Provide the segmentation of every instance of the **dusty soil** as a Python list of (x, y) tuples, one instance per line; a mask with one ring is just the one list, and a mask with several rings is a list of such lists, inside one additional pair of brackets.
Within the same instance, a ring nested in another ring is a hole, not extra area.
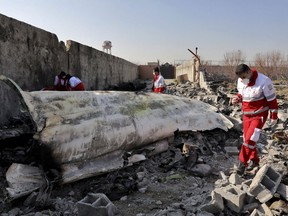
[[(211, 169), (209, 173), (193, 172), (187, 168), (188, 163), (181, 151), (183, 146), (181, 143), (185, 138), (191, 140), (192, 135), (195, 142), (196, 134), (182, 134), (180, 140), (175, 138), (174, 142), (169, 150), (157, 155), (151, 157), (147, 160), (126, 168), (100, 176), (87, 179), (67, 185), (58, 186), (56, 182), (50, 182), (50, 185), (32, 197), (31, 195), (10, 202), (6, 195), (5, 188), (7, 187), (5, 179), (5, 173), (8, 167), (1, 165), (0, 184), (1, 184), (0, 205), (1, 215), (35, 215), (37, 211), (43, 215), (78, 215), (77, 202), (83, 199), (89, 193), (102, 193), (106, 195), (119, 211), (119, 215), (129, 216), (136, 215), (193, 215), (201, 212), (200, 206), (209, 201), (211, 192), (215, 187), (215, 181), (220, 178), (219, 171), (222, 171), (228, 175), (231, 168), (237, 159), (234, 157), (228, 157), (223, 151), (224, 141), (229, 137), (223, 131), (216, 131), (202, 134), (209, 140), (209, 145), (213, 152), (207, 151), (207, 155), (203, 155), (199, 149), (194, 151), (190, 158), (193, 159), (193, 163), (210, 165)], [(11, 160), (16, 160), (17, 156), (10, 154), (8, 158), (9, 148), (4, 148), (0, 154)], [(29, 150), (24, 147), (18, 147), (19, 150), (18, 155)], [(218, 134), (218, 138), (211, 137), (213, 133)], [(203, 145), (199, 139), (197, 142)], [(234, 137), (237, 134), (232, 133)], [(225, 215), (229, 215), (228, 211)]]
[[(185, 158), (179, 158), (180, 146), (176, 146), (165, 152), (151, 157), (147, 160), (126, 168), (100, 176), (87, 179), (67, 185), (60, 186), (51, 182), (50, 185), (51, 193), (49, 190), (37, 192), (37, 199), (33, 201), (30, 196), (11, 201), (5, 199), (4, 192), (5, 183), (3, 174), (6, 169), (1, 168), (1, 188), (2, 188), (0, 209), (2, 213), (1, 216), (5, 216), (24, 215), (28, 216), (37, 215), (78, 215), (77, 202), (81, 200), (90, 193), (102, 193), (106, 195), (119, 211), (117, 215), (129, 216), (192, 215), (212, 215), (208, 213), (201, 211), (201, 206), (208, 203), (211, 199), (210, 195), (212, 190), (219, 186), (219, 182), (222, 178), (220, 170), (228, 176), (233, 166), (237, 161), (237, 156), (228, 156), (216, 147), (211, 155), (204, 155), (198, 152), (198, 159), (196, 165), (202, 164), (210, 165), (212, 169), (206, 177), (200, 174), (204, 172), (191, 172), (185, 165)], [(218, 215), (250, 215), (250, 213), (236, 213), (229, 210), (229, 208), (225, 208), (223, 212)], [(267, 163), (267, 155), (261, 155), (263, 163)], [(253, 176), (247, 175), (243, 177), (250, 180)], [(212, 145), (216, 140), (210, 140)]]
[[(207, 156), (202, 159), (213, 167), (213, 172), (210, 176), (204, 177), (195, 176), (190, 172), (186, 170), (181, 170), (179, 169), (174, 171), (164, 172), (160, 170), (155, 172), (150, 172), (146, 175), (149, 180), (147, 191), (143, 193), (136, 192), (127, 196), (127, 201), (115, 201), (113, 202), (118, 208), (123, 215), (155, 215), (197, 215), (201, 213), (200, 206), (210, 201), (211, 199), (210, 195), (212, 190), (215, 188), (215, 182), (219, 177), (218, 172), (221, 170), (226, 172), (229, 171), (235, 160), (231, 158), (227, 164), (227, 160), (222, 161), (221, 165), (215, 163), (211, 156)], [(232, 215), (227, 210), (226, 215)], [(222, 166), (227, 165), (229, 166)]]

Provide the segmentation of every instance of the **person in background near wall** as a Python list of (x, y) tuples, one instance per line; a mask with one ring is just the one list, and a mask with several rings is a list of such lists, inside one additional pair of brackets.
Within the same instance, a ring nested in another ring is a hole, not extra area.
[(242, 103), (243, 120), (243, 143), (239, 155), (239, 163), (236, 172), (241, 175), (246, 171), (252, 171), (254, 168), (259, 166), (259, 159), (258, 157), (256, 143), (259, 139), (261, 130), (265, 123), (269, 115), (270, 120), (269, 124), (271, 128), (277, 124), (278, 116), (278, 105), (273, 84), (270, 78), (258, 72), (254, 69), (250, 69), (246, 64), (241, 64), (236, 67), (235, 73), (238, 77), (237, 86), (238, 94), (232, 97), (232, 104), (235, 105), (238, 103)]
[(61, 91), (66, 91), (67, 89), (66, 90), (67, 82), (66, 73), (63, 71), (61, 71), (60, 74), (59, 74), (55, 76), (54, 85), (54, 90)]
[(163, 77), (160, 73), (159, 67), (156, 67), (153, 72), (153, 82), (152, 91), (155, 92), (160, 93), (164, 93), (166, 89), (165, 84), (164, 78)]
[(66, 87), (68, 91), (84, 91), (85, 89), (83, 82), (77, 77), (73, 76), (72, 76), (69, 74), (66, 75), (67, 79), (67, 87)]

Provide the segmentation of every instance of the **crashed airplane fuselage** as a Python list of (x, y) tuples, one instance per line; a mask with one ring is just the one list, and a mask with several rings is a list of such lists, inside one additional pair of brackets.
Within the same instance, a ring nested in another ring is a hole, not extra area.
[(74, 92), (42, 91), (26, 92), (21, 90), (13, 81), (1, 75), (0, 79), (10, 86), (20, 96), (19, 98), (29, 114), (34, 125), (35, 131), (34, 138), (37, 139), (42, 146), (48, 149), (54, 161), (62, 167), (62, 183), (72, 182), (123, 167), (125, 163), (123, 155), (131, 150), (138, 149), (163, 139), (173, 136), (175, 131), (203, 131), (218, 128), (225, 130), (232, 127), (232, 123), (221, 114), (216, 112), (216, 108), (200, 101), (164, 94), (137, 92), (103, 91), (84, 91)]

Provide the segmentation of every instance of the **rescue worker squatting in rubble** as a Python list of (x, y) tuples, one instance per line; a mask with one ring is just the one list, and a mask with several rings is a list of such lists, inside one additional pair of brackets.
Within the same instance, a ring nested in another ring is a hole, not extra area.
[(240, 102), (242, 103), (243, 121), (243, 143), (239, 155), (239, 163), (237, 167), (237, 173), (241, 175), (246, 171), (250, 171), (259, 166), (259, 158), (257, 152), (256, 143), (259, 139), (261, 130), (265, 123), (270, 112), (270, 126), (272, 127), (277, 124), (278, 116), (278, 105), (273, 84), (270, 78), (269, 78), (263, 74), (258, 72), (254, 69), (250, 69), (246, 64), (241, 64), (236, 67), (236, 72), (235, 72), (238, 77), (237, 86), (238, 94), (232, 97), (232, 104), (235, 105)]
[(68, 91), (85, 91), (85, 88), (83, 83), (78, 77), (72, 76), (69, 74), (66, 75), (67, 79), (67, 83), (66, 88)]
[(56, 75), (54, 81), (54, 90), (59, 91), (67, 91), (66, 87), (67, 85), (67, 80), (66, 73), (63, 71), (61, 71), (60, 74)]
[(160, 73), (159, 67), (156, 67), (153, 72), (153, 82), (152, 91), (158, 93), (164, 93), (166, 89), (165, 84), (164, 78)]

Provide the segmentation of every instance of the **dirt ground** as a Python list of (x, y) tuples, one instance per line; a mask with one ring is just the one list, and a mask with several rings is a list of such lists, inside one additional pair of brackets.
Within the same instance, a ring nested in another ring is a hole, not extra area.
[[(205, 137), (207, 142), (204, 146), (210, 146), (212, 151), (203, 153), (198, 149), (193, 149), (194, 153), (190, 155), (190, 159), (195, 159), (193, 163), (193, 168), (197, 165), (207, 165), (211, 168), (208, 172), (202, 171), (206, 168), (200, 168), (200, 170), (192, 170), (187, 167), (187, 161), (185, 157), (182, 153), (183, 146), (181, 143), (186, 140), (193, 140), (201, 145), (202, 140), (196, 140), (197, 136), (199, 139), (199, 133), (187, 133), (181, 134), (168, 151), (153, 156), (146, 160), (132, 166), (121, 169), (104, 175), (82, 180), (74, 183), (60, 186), (50, 181), (49, 189), (43, 190), (37, 193), (34, 197), (30, 195), (10, 202), (5, 195), (5, 187), (7, 187), (4, 177), (6, 167), (1, 167), (1, 200), (0, 209), (2, 213), (1, 216), (31, 215), (78, 215), (77, 203), (90, 193), (104, 193), (109, 199), (118, 209), (118, 215), (128, 216), (193, 215), (212, 215), (201, 210), (201, 206), (208, 203), (211, 199), (211, 191), (216, 188), (223, 177), (220, 175), (221, 171), (228, 177), (233, 169), (233, 165), (237, 163), (237, 155), (227, 155), (223, 149), (226, 140), (238, 136), (234, 130), (228, 133), (218, 130), (208, 132), (203, 132), (200, 137)], [(232, 212), (226, 207), (220, 215), (251, 215)], [(252, 178), (248, 174), (245, 178)], [(260, 156), (264, 159), (267, 155)], [(7, 154), (2, 151), (2, 155)]]
[[(81, 200), (90, 193), (104, 193), (119, 211), (119, 215), (127, 216), (156, 215), (196, 215), (202, 211), (198, 208), (203, 204), (209, 202), (211, 192), (215, 187), (215, 181), (220, 178), (219, 171), (222, 171), (228, 175), (230, 170), (237, 159), (234, 157), (228, 157), (223, 150), (224, 143), (228, 136), (222, 130), (202, 134), (209, 140), (210, 145), (215, 152), (209, 152), (208, 155), (203, 155), (200, 150), (195, 150), (189, 159), (193, 159), (193, 163), (210, 165), (209, 171), (203, 174), (201, 170), (198, 172), (189, 170), (187, 167), (188, 162), (182, 152), (183, 145), (180, 143), (185, 139), (196, 139), (198, 134), (181, 134), (169, 150), (157, 155), (152, 156), (147, 160), (126, 168), (119, 170), (100, 176), (87, 179), (70, 184), (60, 186), (53, 182), (44, 190), (39, 192), (36, 197), (28, 196), (11, 201), (7, 198), (5, 175), (7, 167), (1, 165), (1, 194), (0, 196), (1, 200), (0, 209), (3, 215), (35, 215), (37, 211), (41, 215), (78, 215), (77, 202)], [(11, 155), (7, 156), (9, 149), (5, 148), (1, 153), (11, 160), (15, 160), (16, 155)], [(19, 155), (25, 151), (29, 151), (27, 149), (19, 147)], [(213, 132), (219, 135), (217, 139), (212, 137)], [(222, 140), (222, 144), (218, 142)], [(226, 215), (230, 215), (228, 211)]]
[[(210, 195), (212, 190), (215, 189), (215, 181), (220, 178), (218, 173), (221, 171), (225, 171), (228, 175), (228, 172), (232, 167), (235, 158), (226, 159), (216, 164), (212, 156), (207, 156), (202, 159), (213, 168), (213, 173), (206, 177), (202, 177), (196, 176), (188, 171), (180, 170), (165, 172), (158, 171), (147, 174), (147, 179), (150, 179), (146, 193), (141, 193), (137, 192), (127, 196), (127, 201), (119, 201), (113, 202), (118, 208), (122, 215), (137, 215), (137, 214), (145, 216), (160, 215), (200, 215), (201, 213), (200, 206), (210, 201), (211, 197)], [(228, 211), (224, 215), (232, 215), (234, 214)]]

